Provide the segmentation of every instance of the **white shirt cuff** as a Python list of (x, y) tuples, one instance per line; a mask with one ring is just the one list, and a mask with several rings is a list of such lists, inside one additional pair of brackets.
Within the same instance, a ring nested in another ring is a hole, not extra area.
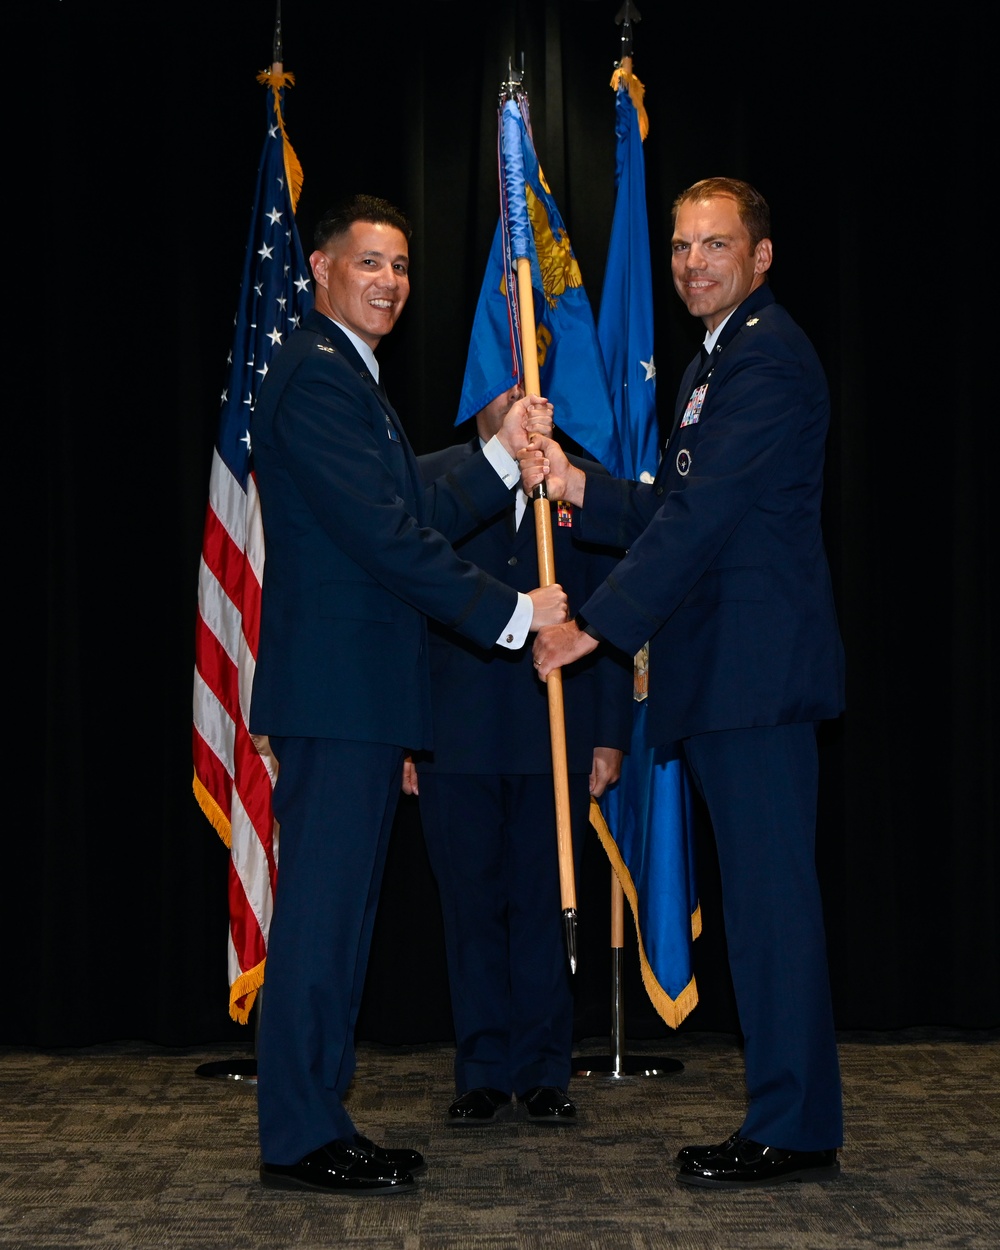
[(533, 612), (532, 599), (526, 594), (518, 592), (518, 602), (514, 612), (497, 642), (499, 646), (513, 650), (520, 649), (526, 641), (530, 628)]
[(483, 449), (485, 456), (506, 486), (512, 488), (519, 483), (521, 478), (520, 467), (517, 461), (511, 457), (497, 437), (493, 436), (485, 445)]

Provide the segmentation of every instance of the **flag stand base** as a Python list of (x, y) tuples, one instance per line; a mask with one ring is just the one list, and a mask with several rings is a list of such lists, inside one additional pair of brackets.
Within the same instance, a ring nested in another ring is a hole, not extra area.
[(258, 1039), (260, 1008), (263, 992), (262, 988), (258, 990), (253, 1009), (254, 1013), (254, 1030), (255, 1052), (251, 1057), (212, 1061), (200, 1065), (194, 1070), (198, 1077), (223, 1079), (257, 1085), (257, 1075), (256, 1043)]
[(256, 1058), (213, 1061), (199, 1065), (195, 1071), (197, 1076), (209, 1078), (219, 1078), (256, 1084), (257, 1080), (257, 1063)]
[(627, 1057), (623, 1053), (622, 1031), (623, 1008), (622, 971), (622, 947), (612, 947), (612, 1017), (611, 1054), (607, 1056), (575, 1056), (572, 1061), (574, 1078), (595, 1078), (613, 1082), (633, 1077), (660, 1077), (684, 1071), (684, 1064), (676, 1059), (643, 1055)]

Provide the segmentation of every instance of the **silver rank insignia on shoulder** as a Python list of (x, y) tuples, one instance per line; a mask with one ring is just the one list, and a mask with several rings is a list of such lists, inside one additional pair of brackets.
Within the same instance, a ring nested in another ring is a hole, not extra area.
[(759, 321), (759, 317), (752, 317), (745, 322), (746, 326), (751, 327), (756, 325)]
[(331, 346), (323, 344), (316, 344), (317, 349), (324, 352), (331, 354), (336, 354), (336, 349)]

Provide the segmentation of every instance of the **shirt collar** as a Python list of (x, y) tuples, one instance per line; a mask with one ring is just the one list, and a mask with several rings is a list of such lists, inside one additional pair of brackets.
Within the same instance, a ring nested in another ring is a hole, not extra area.
[(737, 310), (735, 308), (713, 331), (707, 332), (703, 344), (705, 350), (710, 356), (726, 324)]
[(379, 367), (372, 348), (357, 335), (342, 323), (333, 318), (327, 317), (344, 333), (359, 354), (371, 373), (376, 383), (379, 383)]

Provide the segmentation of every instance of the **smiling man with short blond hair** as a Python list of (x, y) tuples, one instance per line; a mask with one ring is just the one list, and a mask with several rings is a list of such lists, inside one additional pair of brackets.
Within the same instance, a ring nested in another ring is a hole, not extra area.
[(722, 1144), (684, 1147), (677, 1156), (679, 1181), (718, 1190), (834, 1178), (842, 1135), (841, 1091), (814, 846), (818, 782), (816, 726), (843, 711), (844, 660), (821, 529), (822, 472), (831, 405), (822, 365), (805, 335), (771, 294), (767, 278), (773, 259), (768, 205), (753, 187), (739, 180), (713, 177), (686, 189), (674, 203), (671, 274), (679, 296), (705, 327), (704, 345), (681, 380), (672, 432), (652, 485), (586, 475), (569, 463), (556, 443), (544, 438), (520, 454), (525, 490), (546, 475), (550, 493), (577, 506), (584, 540), (621, 544), (629, 552), (570, 622), (539, 631), (533, 654), (541, 677), (588, 654), (602, 638), (630, 655), (649, 639), (648, 738), (655, 747), (678, 743), (712, 820), (721, 871), (725, 929), (744, 1045), (748, 1106), (742, 1126)]

